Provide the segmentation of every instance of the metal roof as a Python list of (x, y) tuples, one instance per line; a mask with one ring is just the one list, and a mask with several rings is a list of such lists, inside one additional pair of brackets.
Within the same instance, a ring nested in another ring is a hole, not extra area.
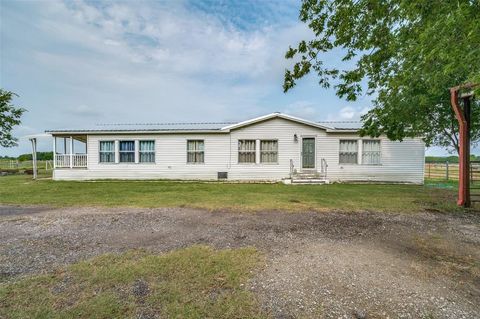
[(362, 126), (362, 122), (360, 121), (319, 121), (318, 123), (336, 130), (351, 130), (355, 131), (360, 129)]
[(103, 124), (97, 124), (89, 128), (73, 129), (71, 128), (46, 130), (47, 133), (67, 134), (102, 133), (123, 133), (142, 132), (146, 133), (153, 132), (185, 132), (214, 132), (225, 133), (240, 126), (248, 125), (275, 117), (279, 117), (317, 127), (331, 131), (355, 131), (362, 127), (361, 122), (353, 121), (323, 121), (315, 122), (280, 113), (272, 113), (267, 115), (245, 121), (235, 122), (207, 122), (179, 123), (172, 122), (170, 123), (125, 123)]
[(235, 124), (231, 122), (199, 122), (197, 123), (128, 123), (106, 124), (97, 124), (89, 128), (75, 129), (58, 129), (48, 130), (48, 132), (131, 132), (172, 131), (218, 131), (228, 125)]

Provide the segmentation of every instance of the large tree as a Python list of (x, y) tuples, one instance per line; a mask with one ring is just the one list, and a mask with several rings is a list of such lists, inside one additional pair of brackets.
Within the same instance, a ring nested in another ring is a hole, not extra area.
[[(385, 133), (392, 140), (401, 140), (407, 137), (422, 136), (427, 145), (436, 145), (458, 150), (457, 124), (450, 105), (449, 88), (463, 83), (480, 81), (480, 0), (459, 0), (453, 1), (431, 0), (303, 0), (299, 18), (315, 33), (313, 39), (300, 41), (296, 47), (290, 47), (285, 58), (295, 60), (294, 66), (285, 72), (284, 87), (285, 92), (294, 87), (298, 79), (313, 71), (318, 75), (320, 85), (325, 88), (333, 87), (339, 97), (352, 101), (362, 94), (371, 95), (373, 102), (372, 109), (362, 117), (363, 122), (362, 135), (378, 136)], [(480, 97), (472, 108), (472, 141), (480, 140)], [(341, 67), (331, 65), (323, 58), (325, 53), (333, 50), (343, 53)]]
[(13, 127), (21, 123), (20, 119), (22, 115), (25, 111), (23, 108), (14, 106), (11, 102), (14, 96), (18, 96), (15, 93), (1, 89), (0, 90), (0, 146), (7, 147), (11, 147), (17, 145), (17, 139), (12, 135), (12, 131)]

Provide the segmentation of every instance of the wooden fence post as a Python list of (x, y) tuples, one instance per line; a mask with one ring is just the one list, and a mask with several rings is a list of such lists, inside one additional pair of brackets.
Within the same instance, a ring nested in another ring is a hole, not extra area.
[(470, 175), (470, 183), (473, 183), (473, 170), (472, 172), (473, 163), (470, 162), (470, 167), (469, 171)]
[(446, 179), (448, 182), (449, 178), (449, 163), (450, 162), (446, 161)]

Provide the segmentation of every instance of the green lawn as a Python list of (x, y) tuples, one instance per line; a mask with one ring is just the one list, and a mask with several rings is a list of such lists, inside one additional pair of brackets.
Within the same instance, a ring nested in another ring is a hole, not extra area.
[(0, 318), (20, 318), (147, 318), (154, 314), (161, 314), (163, 318), (263, 318), (267, 317), (261, 310), (254, 295), (246, 289), (245, 284), (262, 258), (254, 248), (216, 251), (206, 246), (194, 246), (161, 255), (153, 255), (143, 251), (133, 251), (120, 255), (108, 254), (75, 264), (46, 275), (40, 275), (24, 278), (14, 282), (0, 284)]
[(411, 185), (349, 184), (315, 185), (301, 185), (295, 186), (279, 184), (232, 184), (161, 181), (106, 181), (84, 182), (54, 181), (48, 179), (33, 181), (29, 175), (0, 176), (0, 204), (7, 204), (65, 206), (102, 206), (173, 207), (177, 206), (213, 209), (227, 209), (253, 211), (264, 210), (285, 210), (294, 211), (311, 210), (322, 211), (326, 210), (361, 211), (416, 212), (426, 210), (452, 211), (458, 209), (455, 205), (455, 191), (453, 187), (436, 187), (428, 184), (425, 186)]

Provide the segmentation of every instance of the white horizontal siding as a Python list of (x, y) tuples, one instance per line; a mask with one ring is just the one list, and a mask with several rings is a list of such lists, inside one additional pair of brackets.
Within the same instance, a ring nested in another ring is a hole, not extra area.
[[(213, 180), (217, 179), (217, 172), (228, 172), (229, 180), (279, 180), (289, 177), (291, 158), (298, 171), (301, 165), (301, 155), (302, 137), (314, 137), (316, 141), (316, 155), (317, 169), (320, 170), (320, 161), (324, 157), (328, 164), (328, 179), (335, 181), (381, 181), (423, 183), (424, 143), (419, 139), (409, 139), (402, 142), (393, 142), (383, 138), (381, 143), (382, 161), (381, 165), (339, 165), (339, 139), (344, 138), (360, 139), (356, 134), (327, 133), (321, 129), (279, 118), (276, 118), (240, 128), (224, 134), (162, 134), (140, 135), (89, 135), (87, 143), (88, 169), (56, 169), (53, 178), (78, 180), (91, 179), (166, 179)], [(99, 144), (100, 140), (155, 140), (155, 163), (99, 163)], [(278, 163), (238, 164), (238, 142), (242, 139), (278, 139)], [(203, 139), (205, 143), (205, 164), (187, 164), (187, 139)], [(298, 140), (293, 140), (296, 133)]]
[[(327, 136), (324, 130), (279, 118), (275, 118), (270, 120), (235, 130), (231, 132), (231, 151), (232, 157), (231, 161), (232, 165), (230, 173), (232, 179), (245, 180), (265, 179), (266, 180), (279, 180), (283, 178), (288, 178), (290, 174), (290, 159), (292, 159), (295, 167), (299, 169), (301, 162), (301, 141), (302, 137), (313, 137), (317, 138)], [(238, 163), (238, 141), (244, 139), (255, 139), (278, 140), (278, 164), (269, 163), (251, 164), (246, 164)], [(293, 140), (296, 133), (298, 140)], [(317, 155), (317, 164), (320, 165)]]
[[(88, 170), (78, 170), (72, 173), (76, 178), (83, 179), (193, 179), (216, 179), (218, 170), (227, 171), (229, 142), (229, 138), (228, 134), (164, 134), (160, 135), (143, 135), (139, 136), (125, 135), (92, 135), (88, 136), (87, 146), (88, 158)], [(155, 163), (99, 163), (99, 142), (108, 140), (155, 140)], [(205, 160), (203, 164), (193, 164), (187, 163), (187, 139), (205, 140)], [(58, 170), (57, 178), (68, 178), (69, 170)]]
[[(380, 138), (381, 142), (381, 165), (339, 164), (339, 149), (340, 139), (362, 139), (354, 134), (329, 134), (326, 138), (321, 138), (318, 145), (319, 155), (327, 160), (328, 166), (328, 178), (332, 181), (377, 181), (398, 182), (423, 183), (424, 165), (424, 153), (425, 147), (422, 139), (406, 139), (402, 142), (392, 141), (384, 137)], [(361, 152), (357, 155), (361, 158)], [(371, 139), (366, 137), (364, 139)]]

